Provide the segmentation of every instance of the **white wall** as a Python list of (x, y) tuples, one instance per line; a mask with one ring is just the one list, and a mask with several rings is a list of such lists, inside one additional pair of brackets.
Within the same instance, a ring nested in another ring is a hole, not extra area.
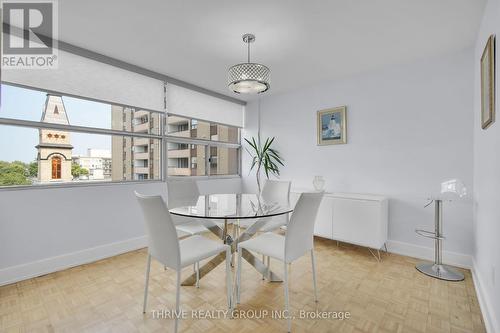
[[(481, 307), (489, 328), (489, 332), (500, 332), (500, 191), (500, 97), (499, 43), (500, 29), (500, 0), (489, 0), (485, 9), (484, 15), (476, 45), (474, 59), (475, 78), (474, 93), (474, 220), (475, 247), (473, 252), (474, 266), (474, 271), (479, 288), (478, 296), (483, 300)], [(496, 121), (487, 130), (482, 130), (480, 116), (481, 111), (480, 88), (480, 60), (486, 41), (490, 34), (497, 34), (496, 69)]]
[[(167, 200), (167, 185), (163, 182), (146, 183), (109, 184), (59, 188), (37, 188), (19, 190), (9, 189), (0, 190), (0, 285), (2, 285), (108, 257), (147, 246), (142, 213), (134, 195), (134, 191), (145, 194), (161, 194)], [(241, 192), (241, 178), (198, 180), (201, 194)]]
[[(389, 236), (392, 247), (404, 252), (424, 251), (428, 257), (432, 254), (433, 241), (415, 236), (414, 229), (425, 224), (431, 229), (433, 224), (433, 207), (423, 208), (427, 197), (439, 190), (439, 183), (448, 178), (461, 178), (472, 191), (472, 120), (473, 50), (469, 49), (458, 53), (413, 64), (403, 65), (287, 93), (278, 95), (263, 96), (261, 102), (261, 128), (263, 137), (276, 136), (276, 147), (283, 155), (286, 165), (283, 169), (281, 178), (293, 180), (292, 187), (312, 188), (313, 175), (323, 175), (326, 181), (326, 190), (333, 192), (358, 192), (383, 194), (390, 198), (390, 213)], [(447, 203), (444, 209), (445, 251), (459, 253), (451, 262), (467, 265), (473, 246), (471, 235), (472, 229), (472, 203)], [(346, 145), (316, 146), (316, 111), (346, 104), (348, 124)], [(245, 138), (256, 134), (258, 123), (258, 102), (247, 105)], [(249, 156), (244, 152), (243, 171), (245, 188), (254, 188), (254, 173), (248, 176)]]
[(146, 245), (143, 219), (133, 191), (148, 194), (166, 194), (166, 183), (157, 182), (148, 184), (126, 184), (44, 189), (8, 190), (0, 191), (0, 285), (95, 260), (142, 247)]

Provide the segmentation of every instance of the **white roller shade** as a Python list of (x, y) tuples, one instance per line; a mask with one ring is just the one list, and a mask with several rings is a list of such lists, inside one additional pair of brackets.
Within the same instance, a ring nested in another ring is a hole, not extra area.
[(6, 69), (2, 71), (2, 81), (58, 92), (65, 94), (81, 96), (113, 103), (160, 111), (164, 111), (164, 85), (163, 81), (155, 79), (109, 65), (70, 53), (59, 50), (58, 55), (58, 69)]
[(167, 84), (167, 112), (177, 115), (204, 120), (240, 127), (243, 127), (244, 111), (244, 106), (221, 99), (178, 86), (171, 84)]

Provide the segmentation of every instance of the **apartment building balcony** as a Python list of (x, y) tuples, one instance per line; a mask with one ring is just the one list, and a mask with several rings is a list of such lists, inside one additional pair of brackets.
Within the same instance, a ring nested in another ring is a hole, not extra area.
[(188, 119), (182, 117), (174, 116), (169, 116), (168, 119), (168, 124), (171, 125), (176, 125), (187, 124), (189, 123)]
[(134, 173), (139, 174), (149, 174), (149, 167), (134, 167)]
[(190, 176), (191, 174), (191, 170), (192, 169), (188, 168), (169, 167), (168, 168), (168, 175), (171, 176)]
[(168, 158), (186, 158), (190, 157), (190, 149), (175, 149), (173, 150), (169, 150), (168, 153)]
[(140, 152), (138, 153), (134, 153), (134, 159), (137, 160), (149, 160), (149, 153), (147, 152)]
[(189, 130), (185, 130), (183, 131), (171, 132), (168, 134), (174, 136), (179, 137), (183, 137), (187, 138), (191, 137), (191, 131)]
[(135, 138), (134, 141), (133, 145), (136, 146), (138, 146), (149, 145), (150, 139), (146, 138)]
[(134, 112), (134, 119), (140, 118), (144, 116), (149, 116), (150, 112), (149, 111), (139, 110)]
[(144, 122), (146, 123), (138, 124), (134, 125), (134, 132), (147, 133), (149, 132), (149, 128), (150, 126), (149, 122)]

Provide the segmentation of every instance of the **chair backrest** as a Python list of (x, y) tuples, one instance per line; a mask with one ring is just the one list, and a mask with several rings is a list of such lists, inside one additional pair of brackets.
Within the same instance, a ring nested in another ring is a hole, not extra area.
[(264, 201), (269, 203), (273, 202), (278, 203), (289, 203), (291, 182), (287, 181), (271, 180), (267, 179), (264, 184), (262, 191), (261, 196)]
[(242, 182), (240, 178), (232, 178), (222, 179), (218, 179), (203, 180), (199, 180), (195, 183), (197, 183), (200, 195), (221, 194), (242, 193)]
[(196, 182), (192, 180), (167, 180), (168, 202), (168, 207), (173, 208), (181, 207), (182, 206), (195, 205), (200, 194), (199, 193), (198, 187)]
[(171, 268), (180, 269), (180, 254), (179, 243), (175, 226), (173, 222), (167, 207), (161, 196), (157, 195), (143, 195), (136, 192), (135, 193), (142, 210), (146, 226), (146, 230), (148, 238), (148, 250), (150, 254), (163, 264)]
[(319, 206), (323, 197), (323, 192), (316, 192), (314, 193), (302, 193), (296, 205), (289, 223), (288, 222), (285, 240), (285, 260), (289, 262), (294, 260), (313, 248), (313, 238), (314, 226)]

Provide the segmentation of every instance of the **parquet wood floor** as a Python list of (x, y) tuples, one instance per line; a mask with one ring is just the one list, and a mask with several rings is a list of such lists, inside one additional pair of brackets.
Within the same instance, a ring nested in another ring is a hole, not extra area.
[[(292, 332), (437, 332), (485, 332), (484, 326), (470, 271), (462, 270), (466, 277), (465, 281), (454, 283), (430, 278), (419, 273), (414, 267), (417, 259), (391, 254), (384, 254), (382, 262), (378, 263), (370, 254), (367, 249), (317, 238), (315, 242), (318, 278), (319, 304), (314, 303), (313, 296), (310, 257), (305, 255), (290, 267), (290, 303), (295, 315), (292, 326)], [(175, 300), (175, 273), (170, 270), (165, 271), (157, 261), (152, 264), (148, 312), (142, 315), (142, 306), (146, 250), (142, 249), (107, 259), (5, 286), (0, 287), (0, 332), (172, 332), (174, 320), (153, 318), (153, 311), (173, 309)], [(256, 310), (255, 315), (263, 315), (263, 311), (282, 310), (284, 305), (282, 284), (263, 281), (258, 273), (246, 262), (243, 267), (241, 304), (237, 307), (238, 315), (252, 314), (251, 310)], [(191, 311), (225, 310), (225, 268), (221, 265), (201, 280), (201, 288), (181, 287), (181, 307), (190, 316)], [(286, 321), (267, 317), (247, 319), (181, 319), (180, 332), (230, 332), (253, 333), (286, 331)], [(300, 310), (311, 311), (349, 311), (350, 319), (299, 319)], [(276, 273), (282, 275), (283, 265), (273, 260), (271, 264)], [(191, 267), (182, 272), (187, 277), (192, 271)]]

